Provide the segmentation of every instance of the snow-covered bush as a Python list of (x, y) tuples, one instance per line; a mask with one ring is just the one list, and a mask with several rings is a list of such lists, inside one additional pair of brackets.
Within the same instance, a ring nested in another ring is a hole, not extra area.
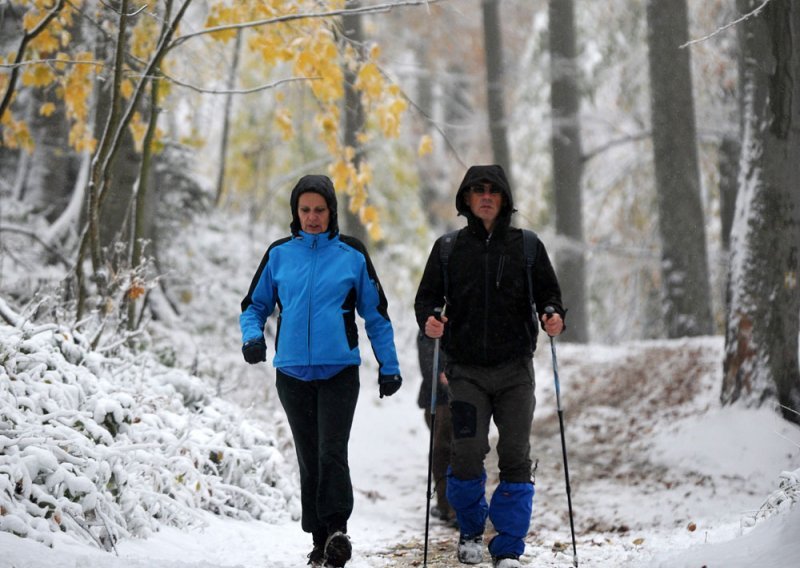
[(758, 521), (769, 517), (775, 514), (785, 512), (800, 503), (800, 468), (793, 471), (783, 471), (779, 477), (779, 487), (768, 496), (758, 511), (753, 517), (746, 519), (745, 524), (748, 526), (752, 526)]
[(0, 529), (51, 544), (53, 531), (69, 531), (109, 548), (119, 537), (143, 537), (163, 524), (183, 527), (197, 522), (199, 509), (237, 518), (276, 521), (299, 512), (298, 494), (289, 467), (279, 449), (280, 442), (269, 425), (257, 424), (242, 416), (242, 409), (213, 396), (204, 382), (182, 370), (165, 367), (150, 352), (131, 353), (120, 349), (114, 359), (93, 351), (82, 336), (57, 325), (0, 325)]

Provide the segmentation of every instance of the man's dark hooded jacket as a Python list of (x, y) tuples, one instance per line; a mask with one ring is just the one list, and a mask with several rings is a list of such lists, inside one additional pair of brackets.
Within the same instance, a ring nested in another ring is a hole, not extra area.
[[(441, 344), (450, 362), (486, 366), (493, 366), (520, 357), (532, 357), (539, 328), (531, 314), (525, 266), (522, 230), (510, 225), (513, 209), (513, 197), (503, 169), (497, 165), (470, 166), (456, 194), (456, 209), (467, 218), (468, 224), (458, 232), (448, 263), (448, 305), (446, 314), (448, 321)], [(415, 299), (415, 311), (418, 324), (422, 330), (428, 317), (435, 314), (435, 308), (443, 306), (445, 293), (440, 255), (441, 237), (433, 246)], [(547, 306), (552, 306), (564, 319), (565, 311), (562, 305), (560, 287), (544, 245), (538, 240), (532, 272), (533, 296), (538, 314), (534, 317), (538, 321)], [(467, 202), (467, 191), (473, 185), (487, 182), (499, 188), (504, 196), (504, 203), (491, 234), (487, 233), (482, 221), (472, 213)]]

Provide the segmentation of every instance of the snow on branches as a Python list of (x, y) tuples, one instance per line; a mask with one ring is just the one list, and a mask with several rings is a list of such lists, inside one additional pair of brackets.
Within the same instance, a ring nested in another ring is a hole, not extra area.
[(163, 524), (184, 527), (198, 523), (200, 509), (235, 518), (277, 521), (300, 511), (296, 490), (274, 433), (241, 417), (241, 409), (212, 396), (201, 380), (181, 370), (164, 367), (147, 353), (122, 353), (112, 359), (92, 351), (84, 338), (63, 328), (1, 325), (0, 334), (0, 530), (52, 544), (54, 531), (66, 531), (110, 550), (119, 537), (145, 537)]

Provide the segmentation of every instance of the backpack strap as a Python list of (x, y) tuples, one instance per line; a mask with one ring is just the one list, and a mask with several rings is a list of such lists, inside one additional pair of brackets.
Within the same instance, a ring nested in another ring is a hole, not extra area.
[(526, 268), (525, 272), (527, 277), (529, 302), (532, 310), (532, 317), (536, 318), (536, 308), (533, 293), (532, 270), (538, 251), (538, 235), (533, 231), (522, 228), (523, 236), (523, 253), (525, 258)]
[(449, 258), (454, 246), (459, 230), (454, 230), (440, 237), (439, 258), (442, 271), (443, 284), (445, 304), (450, 305), (449, 294), (449, 279), (448, 266)]

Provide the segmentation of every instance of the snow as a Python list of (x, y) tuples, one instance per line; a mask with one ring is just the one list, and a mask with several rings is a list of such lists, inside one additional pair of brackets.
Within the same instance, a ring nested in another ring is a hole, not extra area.
[[(611, 347), (560, 345), (559, 369), (565, 408), (580, 566), (682, 567), (715, 566), (791, 566), (800, 556), (798, 490), (800, 429), (782, 420), (773, 409), (720, 408), (715, 394), (721, 372), (711, 363), (719, 357), (722, 345), (720, 338), (639, 343)], [(351, 568), (422, 565), (428, 433), (415, 399), (421, 377), (413, 366), (416, 356), (405, 322), (397, 333), (407, 382), (395, 397), (378, 399), (374, 361), (367, 357), (361, 371), (362, 388), (351, 439), (351, 465), (356, 503), (349, 529), (355, 548)], [(156, 526), (152, 532), (121, 538), (109, 553), (74, 532), (52, 532), (52, 547), (10, 533), (28, 531), (17, 514), (0, 516), (0, 567), (127, 568), (285, 568), (304, 565), (311, 540), (290, 513), (266, 514), (263, 521), (215, 515), (196, 502), (186, 501), (194, 522), (183, 526)], [(235, 434), (252, 466), (271, 457), (247, 450), (269, 441), (270, 424), (236, 422), (239, 410), (217, 399), (189, 376), (174, 369), (149, 385), (146, 381), (122, 392), (102, 392), (103, 375), (91, 400), (85, 402), (84, 418), (99, 424), (109, 418), (121, 425), (135, 410), (134, 399), (149, 401), (150, 413), (141, 416), (160, 428), (162, 439), (128, 441), (138, 454), (129, 464), (157, 460), (157, 447), (174, 442), (169, 431), (201, 418), (183, 405), (207, 405), (209, 425), (186, 429), (185, 448), (219, 447), (221, 438)], [(533, 519), (524, 561), (531, 566), (572, 566), (572, 560), (557, 429), (552, 427), (555, 406), (549, 353), (541, 347), (536, 359), (538, 409), (534, 429), (534, 453), (539, 461)], [(690, 350), (701, 355), (682, 358), (701, 367), (689, 401), (651, 411), (646, 397), (621, 398), (604, 380), (591, 380), (586, 365), (595, 369), (594, 379), (610, 368), (619, 374), (621, 366), (635, 367), (637, 358), (662, 366), (651, 373), (658, 380), (680, 369), (680, 354)], [(637, 472), (637, 463), (615, 465), (611, 476), (600, 475), (613, 456), (586, 457), (586, 449), (598, 444), (605, 452), (630, 432), (620, 427), (632, 412), (639, 414), (641, 435), (616, 448), (620, 455), (658, 472), (654, 475)], [(432, 520), (429, 566), (453, 566), (454, 532)], [(29, 445), (18, 450), (29, 481), (44, 471), (59, 471), (60, 465), (44, 447)], [(75, 474), (69, 482), (72, 493), (97, 492), (87, 478)], [(61, 375), (80, 378), (81, 371), (60, 360)], [(46, 397), (33, 393), (23, 407), (37, 408)], [(24, 372), (43, 376), (45, 367), (28, 366)], [(58, 357), (51, 351), (33, 358), (52, 362)], [(619, 405), (604, 404), (602, 393), (617, 397)], [(297, 485), (288, 481), (282, 490), (296, 495)], [(757, 514), (772, 492), (774, 504)], [(100, 370), (108, 361), (94, 360), (93, 369)], [(128, 380), (138, 372), (133, 368), (122, 376)], [(227, 432), (219, 429), (223, 421), (230, 421)], [(596, 405), (580, 400), (590, 394)], [(492, 455), (487, 458), (491, 481)], [(39, 344), (48, 349), (42, 333)], [(654, 353), (667, 354), (656, 361)]]
[[(181, 297), (181, 316), (152, 322), (130, 352), (118, 336), (103, 337), (96, 349), (77, 330), (18, 314), (0, 297), (0, 311), (16, 326), (0, 325), (0, 568), (285, 568), (305, 565), (311, 538), (300, 529), (297, 470), (288, 425), (274, 393), (274, 370), (268, 365), (248, 366), (241, 360), (237, 304), (267, 243), (283, 234), (284, 227), (255, 229), (235, 216), (211, 217), (185, 227), (162, 256), (171, 273), (163, 277), (173, 295)], [(723, 340), (720, 336), (679, 340), (580, 345), (557, 341), (578, 552), (581, 566), (610, 567), (790, 566), (800, 553), (797, 535), (800, 492), (800, 429), (781, 418), (773, 408), (720, 407)], [(356, 508), (348, 526), (355, 550), (349, 568), (422, 566), (428, 439), (428, 431), (416, 400), (421, 379), (415, 348), (416, 331), (411, 302), (426, 253), (407, 243), (373, 250), (373, 260), (387, 292), (405, 386), (394, 397), (378, 399), (377, 367), (362, 331), (361, 393), (349, 446)], [(541, 337), (535, 362), (537, 406), (531, 447), (537, 467), (533, 518), (523, 561), (527, 567), (572, 567), (571, 544), (551, 360), (548, 343)], [(431, 521), (429, 567), (455, 566), (455, 532)], [(496, 454), (486, 456), (490, 492), (496, 482)], [(266, 332), (274, 337), (274, 317)]]

